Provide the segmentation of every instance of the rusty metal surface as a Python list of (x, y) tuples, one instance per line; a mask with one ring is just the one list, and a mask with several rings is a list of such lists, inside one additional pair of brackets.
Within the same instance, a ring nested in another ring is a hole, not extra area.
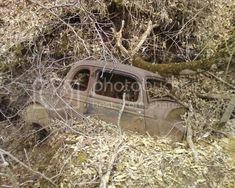
[[(107, 63), (100, 61), (88, 61), (81, 61), (74, 64), (74, 65), (68, 73), (63, 83), (59, 88), (56, 88), (56, 92), (52, 91), (52, 87), (48, 89), (42, 88), (46, 91), (39, 91), (35, 92), (35, 96), (31, 102), (40, 104), (45, 107), (50, 117), (55, 118), (81, 117), (81, 114), (89, 115), (93, 115), (102, 120), (116, 124), (117, 123), (119, 114), (123, 104), (123, 100), (119, 98), (113, 98), (101, 95), (94, 92), (95, 88), (95, 84), (97, 81), (97, 74), (94, 73), (98, 70), (102, 71), (115, 72), (115, 74), (130, 76), (136, 79), (140, 87), (138, 95), (138, 100), (134, 101), (126, 101), (125, 107), (121, 117), (121, 121), (120, 124), (123, 130), (128, 130), (141, 133), (143, 134), (147, 132), (152, 136), (163, 137), (169, 137), (177, 140), (181, 140), (186, 132), (180, 117), (186, 110), (180, 104), (175, 101), (168, 99), (152, 101), (148, 101), (148, 95), (145, 89), (146, 82), (146, 78), (154, 78), (165, 81), (161, 76), (132, 66), (109, 62)], [(85, 91), (74, 90), (71, 86), (71, 81), (76, 73), (84, 68), (90, 70), (89, 81)]]
[(108, 69), (110, 70), (114, 70), (119, 71), (117, 70), (124, 72), (135, 75), (139, 77), (143, 78), (147, 76), (151, 76), (161, 78), (163, 79), (163, 77), (156, 73), (154, 73), (141, 69), (137, 67), (132, 66), (119, 63), (107, 62), (103, 61), (91, 60), (83, 60), (85, 61), (80, 61), (74, 64), (74, 66), (70, 69), (74, 70), (70, 72), (72, 73), (74, 71), (81, 66), (85, 66), (96, 67), (102, 68), (104, 70)]

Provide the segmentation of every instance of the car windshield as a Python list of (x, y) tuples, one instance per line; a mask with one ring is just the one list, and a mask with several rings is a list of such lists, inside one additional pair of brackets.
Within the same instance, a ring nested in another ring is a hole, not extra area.
[(151, 100), (165, 99), (168, 98), (168, 99), (171, 98), (170, 95), (170, 91), (171, 93), (172, 88), (171, 84), (166, 82), (167, 81), (160, 80), (153, 78), (146, 80), (146, 88), (148, 96), (151, 102)]

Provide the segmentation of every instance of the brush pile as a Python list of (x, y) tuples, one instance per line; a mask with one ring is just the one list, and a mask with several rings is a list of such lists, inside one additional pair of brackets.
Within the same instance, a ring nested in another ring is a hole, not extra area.
[[(45, 142), (41, 143), (33, 132), (29, 132), (24, 123), (19, 116), (26, 104), (26, 100), (31, 96), (33, 80), (38, 79), (63, 78), (67, 71), (75, 61), (90, 58), (95, 59), (110, 60), (116, 63), (129, 63), (129, 58), (122, 53), (118, 47), (115, 35), (123, 26), (122, 35), (122, 44), (127, 50), (132, 51), (145, 31), (150, 20), (155, 25), (137, 53), (146, 60), (156, 63), (164, 63), (188, 61), (211, 57), (221, 48), (226, 48), (228, 39), (234, 38), (234, 18), (235, 4), (234, 0), (216, 0), (212, 1), (202, 0), (158, 0), (154, 1), (148, 0), (100, 0), (96, 1), (86, 0), (53, 0), (49, 1), (41, 0), (0, 0), (0, 116), (0, 154), (0, 186), (7, 187), (51, 187), (55, 185), (61, 187), (121, 187), (125, 186), (136, 187), (152, 186), (156, 187), (235, 187), (235, 156), (234, 152), (235, 144), (235, 128), (234, 113), (228, 122), (222, 129), (218, 129), (217, 125), (234, 91), (227, 83), (235, 84), (232, 66), (225, 71), (216, 69), (213, 74), (203, 73), (192, 76), (174, 78), (170, 80), (176, 89), (175, 95), (180, 102), (192, 106), (192, 114), (189, 118), (185, 116), (185, 122), (193, 128), (193, 140), (198, 156), (197, 164), (194, 155), (186, 142), (182, 143), (170, 143), (167, 139), (155, 140), (147, 135), (140, 135), (133, 133), (121, 133), (118, 126), (106, 123), (89, 116), (88, 123), (73, 120), (65, 121), (53, 121), (51, 125), (51, 133)], [(226, 82), (221, 82), (218, 78), (224, 78)]]
[[(208, 134), (194, 145), (198, 153), (199, 160), (196, 164), (192, 152), (188, 147), (186, 143), (179, 143), (169, 144), (169, 140), (155, 140), (151, 137), (147, 136), (126, 133), (120, 134), (119, 129), (117, 126), (93, 119), (89, 117), (90, 125), (79, 122), (67, 122), (72, 128), (80, 132), (80, 134), (72, 132), (68, 129), (64, 129), (64, 122), (56, 121), (51, 124), (54, 126), (53, 132), (45, 143), (39, 145), (27, 137), (14, 133), (11, 139), (7, 138), (2, 139), (10, 139), (3, 145), (10, 144), (7, 149), (10, 150), (12, 155), (16, 156), (27, 165), (27, 168), (23, 167), (19, 162), (7, 155), (4, 155), (6, 160), (10, 164), (8, 172), (5, 168), (1, 168), (1, 185), (5, 186), (14, 185), (14, 180), (19, 185), (26, 187), (53, 187), (54, 184), (60, 187), (97, 187), (104, 184), (113, 187), (121, 187), (125, 186), (138, 187), (148, 186), (167, 187), (180, 187), (185, 186), (208, 187), (233, 187), (235, 183), (234, 157), (234, 149), (235, 141), (227, 138), (219, 139), (213, 135)], [(22, 143), (16, 143), (16, 138)]]
[[(233, 117), (222, 130), (216, 126), (226, 106), (229, 97), (234, 91), (231, 90), (221, 82), (203, 75), (198, 75), (185, 78), (173, 79), (172, 82), (182, 93), (175, 93), (183, 103), (191, 103), (193, 107), (193, 116), (190, 118), (185, 117), (186, 124), (192, 126), (194, 131), (193, 139), (198, 157), (198, 162), (195, 162), (195, 158), (193, 153), (186, 141), (182, 143), (172, 143), (167, 139), (161, 139), (157, 140), (147, 135), (141, 135), (126, 132), (121, 133), (118, 125), (108, 124), (88, 116), (88, 123), (76, 120), (62, 121), (57, 120), (51, 122), (51, 133), (45, 142), (41, 143), (35, 136), (34, 131), (28, 132), (24, 122), (18, 120), (15, 125), (7, 126), (7, 122), (2, 122), (1, 137), (2, 146), (5, 151), (10, 151), (12, 156), (5, 154), (5, 160), (10, 164), (8, 172), (4, 167), (0, 173), (5, 174), (0, 181), (4, 185), (14, 185), (14, 178), (18, 185), (28, 187), (33, 186), (50, 187), (54, 184), (63, 187), (94, 187), (108, 185), (112, 187), (127, 186), (141, 187), (145, 186), (170, 187), (195, 186), (209, 187), (233, 187), (235, 178), (235, 155), (234, 151), (235, 147), (235, 120)], [(224, 96), (220, 98), (206, 98), (207, 91), (213, 91), (214, 96)], [(27, 166), (27, 168), (23, 166), (18, 161), (23, 161)], [(222, 72), (216, 74), (221, 77)], [(16, 156), (17, 160), (11, 157)]]
[(142, 0), (134, 1), (113, 1), (101, 0), (96, 2), (90, 1), (53, 0), (49, 2), (42, 0), (37, 1), (29, 0), (25, 0), (17, 1), (12, 0), (8, 1), (1, 1), (0, 24), (0, 62), (9, 66), (20, 65), (26, 61), (33, 64), (37, 62), (43, 65), (48, 61), (51, 63), (56, 60), (61, 63), (69, 60), (80, 59), (91, 57), (98, 59), (117, 59), (125, 61), (116, 47), (113, 30), (119, 31), (124, 19), (123, 37), (122, 41), (124, 47), (131, 50), (138, 39), (146, 29), (148, 21), (152, 20), (153, 24), (156, 25), (147, 39), (138, 52), (142, 56), (155, 63), (186, 61), (203, 58), (213, 55), (220, 46), (231, 37), (234, 29), (234, 10), (235, 4), (233, 0), (228, 0), (224, 1), (216, 0), (212, 2), (204, 0), (202, 1), (194, 0), (189, 2), (185, 0), (157, 1)]

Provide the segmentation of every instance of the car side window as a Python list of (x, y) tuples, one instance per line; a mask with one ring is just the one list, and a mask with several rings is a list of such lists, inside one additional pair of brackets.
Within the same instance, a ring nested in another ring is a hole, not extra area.
[(122, 74), (107, 72), (98, 71), (97, 76), (97, 80), (95, 88), (95, 93), (101, 95), (113, 98), (119, 99), (123, 99), (123, 94), (125, 93), (126, 98), (125, 98), (127, 101), (136, 102), (138, 99), (140, 91), (138, 82), (135, 78), (127, 76)]
[(167, 96), (168, 96), (168, 95), (172, 89), (172, 88), (171, 84), (168, 83), (164, 81), (155, 79), (147, 79), (146, 82), (146, 87), (148, 95), (151, 98), (149, 99), (154, 99), (163, 98)]
[(85, 91), (87, 90), (90, 76), (90, 71), (87, 69), (82, 69), (78, 71), (74, 76), (71, 82), (71, 87), (76, 90)]

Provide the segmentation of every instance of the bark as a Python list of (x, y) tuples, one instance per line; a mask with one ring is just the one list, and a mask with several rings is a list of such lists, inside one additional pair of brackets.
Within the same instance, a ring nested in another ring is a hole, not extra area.
[(235, 63), (235, 36), (230, 38), (230, 40), (226, 41), (224, 45), (226, 47), (221, 47), (221, 49), (216, 52), (213, 56), (207, 59), (190, 61), (190, 62), (171, 63), (163, 64), (151, 64), (151, 62), (148, 62), (141, 58), (141, 57), (137, 56), (133, 58), (132, 65), (141, 68), (155, 73), (159, 73), (161, 75), (171, 75), (190, 74), (208, 70), (215, 64), (221, 64), (225, 66), (223, 67), (227, 67), (226, 70), (229, 69), (229, 65), (233, 63)]
[(132, 65), (138, 67), (155, 73), (159, 73), (161, 75), (174, 75), (187, 74), (187, 70), (188, 72), (188, 74), (192, 74), (194, 72), (199, 72), (209, 70), (213, 64), (225, 64), (228, 60), (228, 56), (224, 55), (225, 54), (221, 52), (216, 55), (208, 59), (202, 60), (197, 60), (189, 62), (174, 63), (164, 64), (151, 64), (151, 63), (144, 60), (140, 57), (136, 57), (132, 62)]
[(233, 96), (232, 96), (231, 100), (228, 105), (220, 121), (220, 125), (221, 127), (225, 125), (230, 118), (232, 114), (234, 109), (235, 109), (235, 95)]

